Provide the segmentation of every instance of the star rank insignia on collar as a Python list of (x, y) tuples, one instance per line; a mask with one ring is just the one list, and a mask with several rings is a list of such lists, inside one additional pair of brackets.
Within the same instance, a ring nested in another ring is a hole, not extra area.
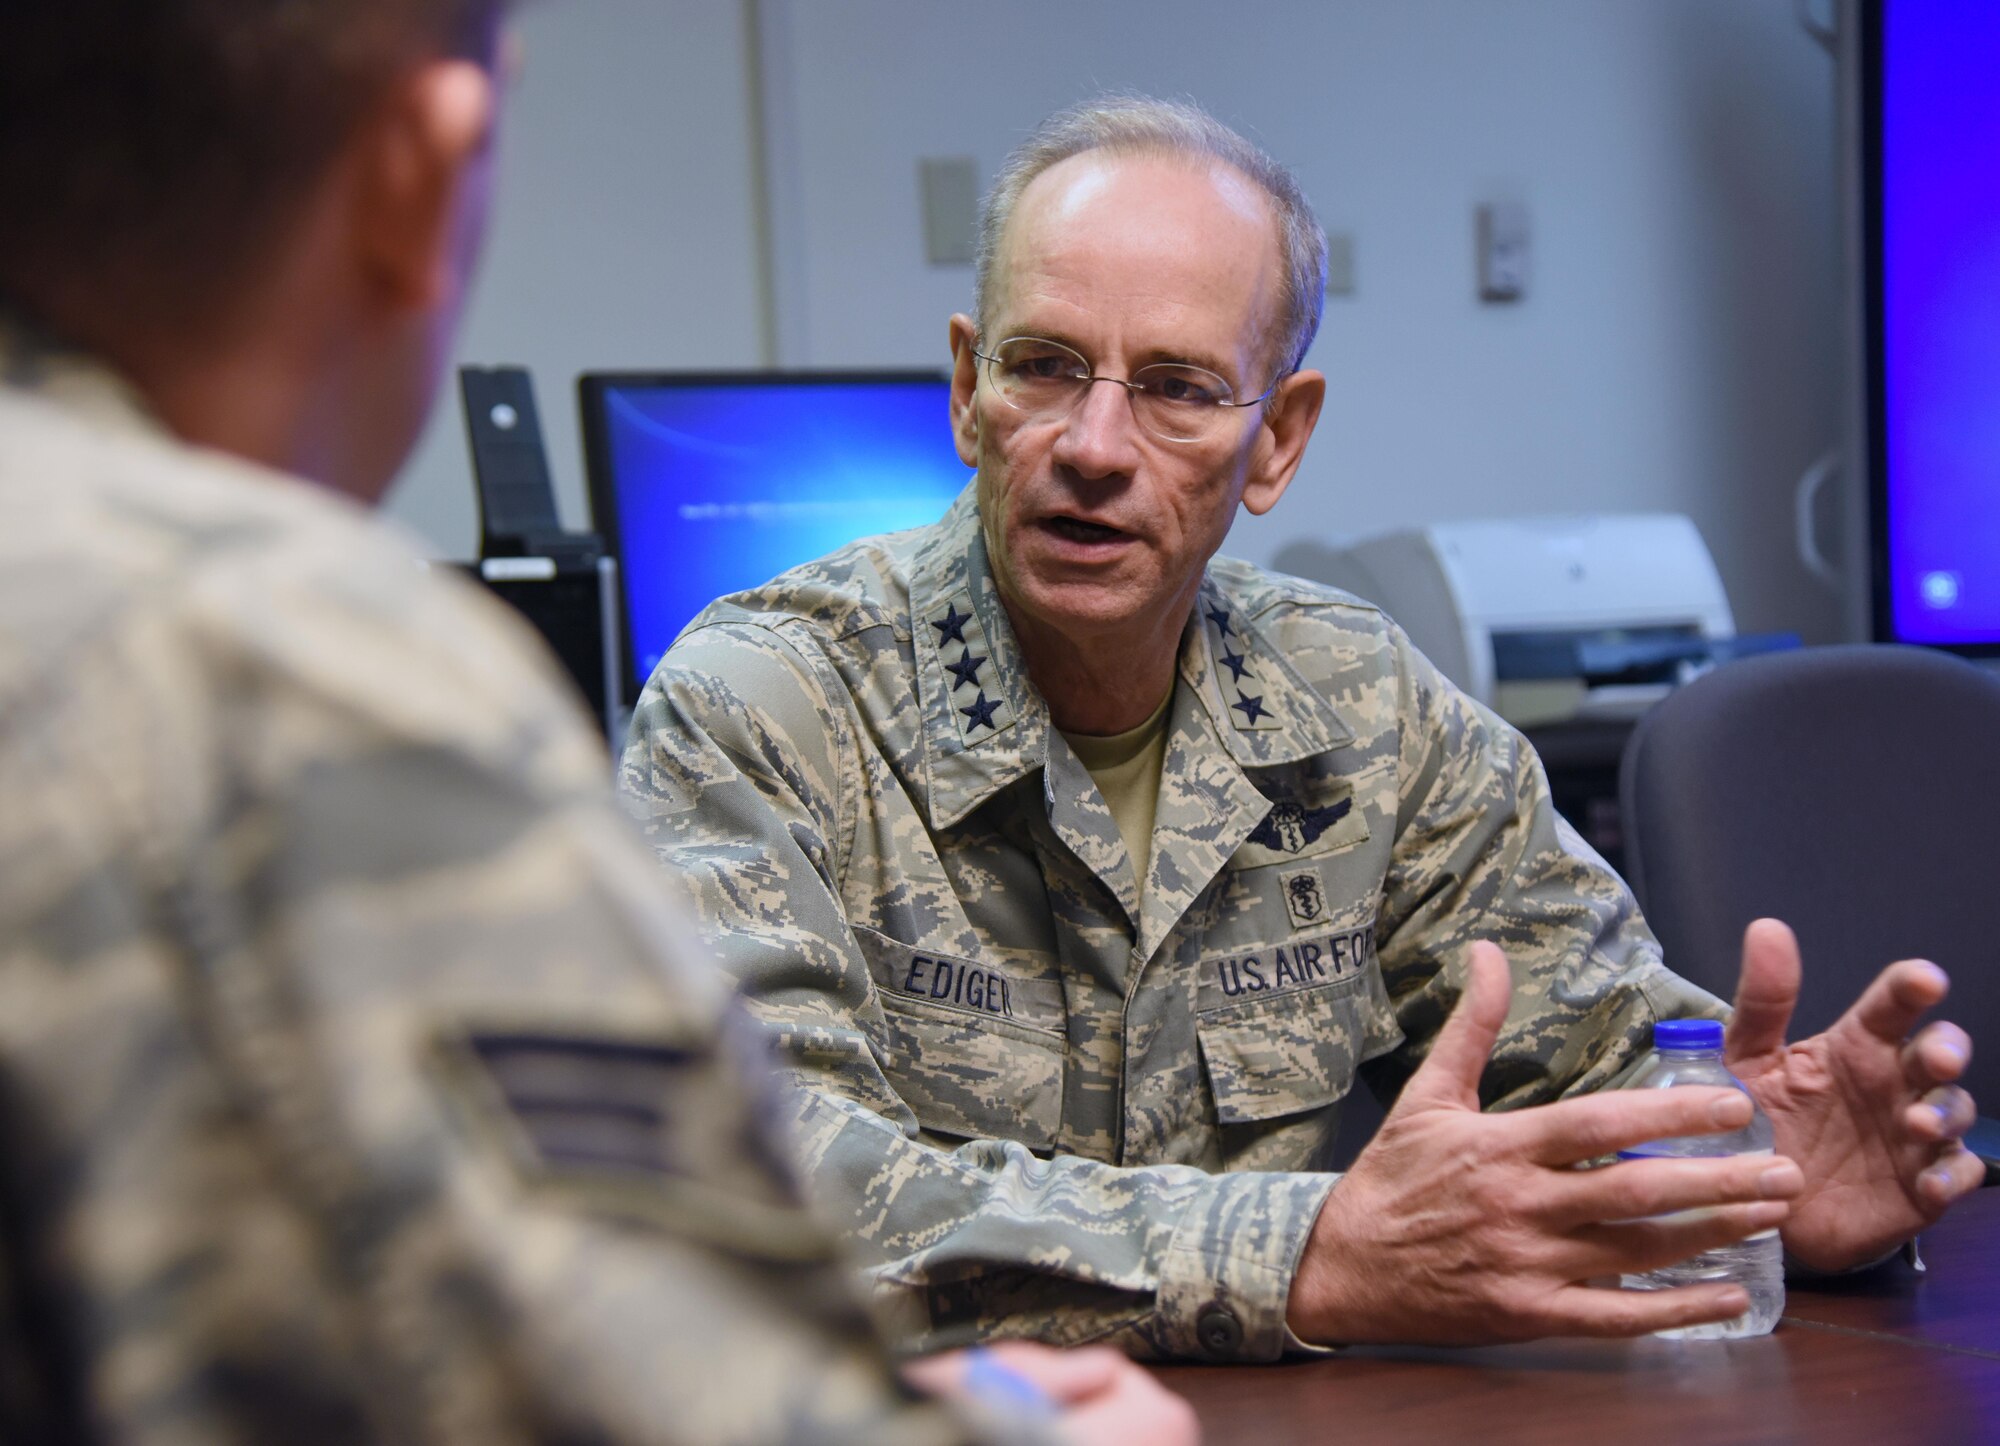
[[(962, 744), (976, 745), (1009, 729), (1014, 721), (1005, 682), (969, 596), (962, 592), (949, 600), (943, 614), (926, 617), (925, 623), (937, 633), (934, 647), (943, 701), (927, 705), (938, 710), (929, 716), (948, 723)], [(991, 666), (994, 692), (989, 696), (982, 673)], [(972, 689), (974, 699), (968, 704), (964, 695), (964, 690)]]
[[(1260, 692), (1249, 691), (1262, 682), (1250, 664), (1253, 641), (1251, 633), (1234, 627), (1232, 612), (1217, 602), (1202, 614), (1216, 629), (1214, 654), (1218, 662), (1217, 679), (1225, 703), (1238, 717), (1234, 720), (1238, 730), (1259, 731), (1279, 728), (1281, 724), (1268, 700), (1272, 697), (1268, 685)], [(1221, 669), (1226, 669), (1229, 677), (1222, 677)]]
[(939, 630), (938, 643), (940, 647), (949, 642), (965, 643), (963, 632), (964, 625), (973, 619), (969, 612), (962, 615), (956, 611), (955, 601), (948, 604), (947, 614), (941, 619), (932, 620), (930, 625)]
[(978, 676), (980, 668), (988, 661), (985, 657), (973, 657), (967, 647), (956, 662), (946, 662), (946, 668), (957, 680), (954, 686), (954, 691), (964, 686), (979, 686)]
[(1004, 700), (998, 698), (989, 700), (982, 689), (971, 705), (958, 708), (958, 712), (968, 718), (967, 731), (982, 727), (993, 730), (993, 716)]

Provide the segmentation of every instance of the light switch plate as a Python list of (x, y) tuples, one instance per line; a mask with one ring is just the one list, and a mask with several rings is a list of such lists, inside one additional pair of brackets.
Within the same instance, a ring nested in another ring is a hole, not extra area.
[(1491, 203), (1479, 206), (1477, 214), (1477, 244), (1480, 298), (1489, 302), (1511, 302), (1523, 299), (1529, 283), (1530, 238), (1527, 208), (1519, 203)]
[(1355, 276), (1354, 235), (1348, 232), (1334, 232), (1327, 235), (1328, 248), (1326, 294), (1330, 296), (1351, 296), (1356, 290)]
[(973, 262), (978, 203), (977, 162), (970, 156), (924, 157), (919, 162), (926, 260), (935, 265), (961, 265)]

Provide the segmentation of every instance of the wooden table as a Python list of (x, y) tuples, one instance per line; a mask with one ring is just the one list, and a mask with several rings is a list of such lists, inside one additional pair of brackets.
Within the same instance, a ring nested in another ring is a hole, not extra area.
[(1744, 1342), (1561, 1341), (1468, 1350), (1356, 1348), (1336, 1358), (1265, 1366), (1163, 1366), (1159, 1378), (1194, 1403), (1211, 1444), (1376, 1442), (1587, 1443), (1591, 1446), (1648, 1446), (1652, 1443), (1963, 1443), (2000, 1442), (2000, 1189), (1977, 1193), (1923, 1238), (1926, 1275), (1896, 1263), (1866, 1275), (1819, 1284), (1791, 1282), (1785, 1316), (1772, 1336)]

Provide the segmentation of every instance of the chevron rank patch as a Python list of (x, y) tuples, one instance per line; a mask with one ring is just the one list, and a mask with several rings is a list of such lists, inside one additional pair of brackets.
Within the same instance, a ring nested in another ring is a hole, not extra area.
[(672, 1146), (675, 1130), (667, 1108), (677, 1094), (676, 1076), (695, 1059), (688, 1052), (663, 1043), (525, 1031), (477, 1031), (463, 1035), (461, 1060), (481, 1082), (489, 1109), (508, 1124), (513, 1152), (531, 1174), (597, 1173), (669, 1176), (680, 1170)]

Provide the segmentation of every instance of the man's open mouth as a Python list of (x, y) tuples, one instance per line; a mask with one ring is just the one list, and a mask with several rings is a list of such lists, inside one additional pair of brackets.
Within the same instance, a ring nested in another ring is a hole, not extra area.
[(1047, 520), (1043, 525), (1066, 540), (1084, 543), (1101, 543), (1119, 540), (1129, 536), (1118, 528), (1067, 516), (1057, 516)]

